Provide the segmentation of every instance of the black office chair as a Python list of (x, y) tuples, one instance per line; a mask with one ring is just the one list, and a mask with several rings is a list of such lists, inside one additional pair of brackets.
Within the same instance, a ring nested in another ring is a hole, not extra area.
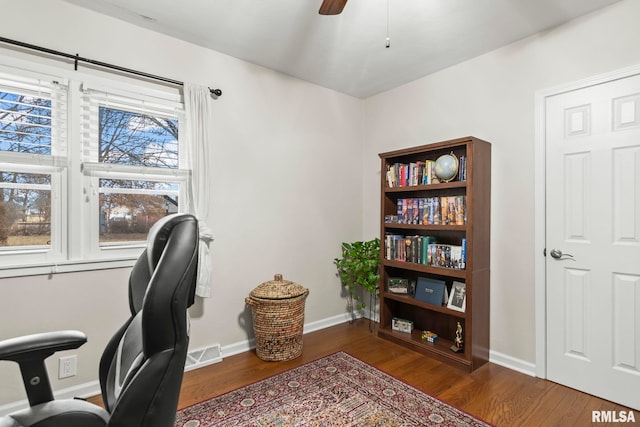
[(30, 407), (0, 418), (0, 427), (174, 427), (175, 418), (189, 340), (187, 310), (194, 300), (198, 246), (198, 223), (191, 214), (174, 214), (161, 219), (149, 231), (147, 247), (132, 269), (129, 282), (129, 301), (131, 316), (108, 343), (100, 361), (99, 377), (105, 409), (78, 399), (54, 400), (43, 360), (57, 351), (77, 348), (86, 342), (86, 336), (80, 331), (65, 331), (37, 334), (0, 341), (0, 359), (19, 363)]

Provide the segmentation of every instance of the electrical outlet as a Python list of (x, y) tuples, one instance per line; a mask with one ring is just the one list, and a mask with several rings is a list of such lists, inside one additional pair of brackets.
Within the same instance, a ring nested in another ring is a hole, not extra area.
[(59, 358), (59, 373), (58, 378), (61, 379), (71, 377), (77, 375), (77, 355), (70, 355), (72, 356), (63, 357)]

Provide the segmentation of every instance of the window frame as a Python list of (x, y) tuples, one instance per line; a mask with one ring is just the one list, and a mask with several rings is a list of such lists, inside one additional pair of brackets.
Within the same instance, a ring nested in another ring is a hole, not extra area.
[[(146, 246), (146, 242), (117, 245), (100, 246), (99, 193), (97, 185), (100, 178), (179, 182), (179, 212), (186, 211), (191, 182), (191, 173), (186, 154), (186, 120), (181, 90), (108, 73), (82, 73), (16, 59), (3, 57), (0, 72), (8, 76), (64, 81), (67, 87), (66, 114), (66, 141), (52, 143), (51, 156), (0, 151), (0, 170), (11, 172), (45, 173), (51, 175), (51, 245), (47, 247), (21, 248), (14, 250), (8, 247), (0, 249), (0, 278), (124, 267), (132, 266)], [(86, 155), (86, 137), (82, 116), (84, 107), (82, 98), (86, 87), (152, 103), (166, 104), (176, 109), (179, 133), (178, 143), (179, 163), (178, 169), (158, 168), (108, 164), (101, 164)]]
[[(49, 175), (51, 180), (50, 188), (51, 194), (51, 213), (50, 228), (51, 244), (46, 246), (34, 245), (31, 247), (4, 247), (0, 252), (0, 258), (4, 264), (13, 265), (55, 262), (61, 258), (65, 242), (62, 231), (63, 227), (63, 222), (61, 219), (63, 208), (61, 202), (63, 198), (54, 195), (62, 193), (66, 183), (66, 172), (63, 168), (53, 165), (53, 162), (42, 159), (41, 163), (46, 164), (34, 164), (26, 162), (18, 163), (12, 163), (4, 162), (0, 163), (0, 170), (4, 172), (19, 173), (27, 173)], [(27, 261), (23, 259), (26, 255), (30, 259)], [(46, 163), (52, 163), (47, 166)]]

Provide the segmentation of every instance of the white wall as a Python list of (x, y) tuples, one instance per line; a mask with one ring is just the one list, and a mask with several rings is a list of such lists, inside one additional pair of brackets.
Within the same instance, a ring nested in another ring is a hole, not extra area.
[[(211, 186), (211, 217), (208, 221), (216, 237), (212, 246), (213, 268), (213, 297), (200, 302), (192, 312), (192, 349), (218, 343), (224, 346), (247, 340), (251, 325), (244, 299), (254, 287), (280, 273), (310, 289), (306, 310), (306, 322), (319, 321), (345, 313), (345, 304), (332, 260), (339, 255), (341, 242), (359, 239), (362, 231), (362, 101), (272, 71), (55, 0), (0, 1), (3, 21), (1, 36), (184, 81), (221, 88), (225, 94), (214, 102), (215, 124), (214, 156), (210, 161), (214, 176)], [(0, 280), (0, 339), (27, 333), (72, 328), (87, 332), (90, 341), (78, 351), (78, 376), (60, 381), (54, 378), (54, 389), (66, 388), (96, 380), (99, 356), (106, 341), (124, 319), (127, 312), (126, 289), (128, 269), (5, 279)], [(13, 363), (1, 362), (0, 367), (0, 406), (25, 398), (17, 368)], [(0, 47), (0, 64), (6, 56), (30, 57)], [(74, 65), (54, 61), (44, 61), (70, 70)], [(57, 372), (56, 355), (49, 363), (55, 378)]]
[(372, 213), (364, 217), (364, 236), (375, 235), (378, 231), (379, 182), (380, 166), (377, 153), (394, 149), (470, 135), (492, 142), (491, 319), (491, 351), (535, 364), (534, 293), (534, 255), (534, 226), (534, 156), (535, 138), (534, 99), (536, 91), (640, 63), (640, 1), (627, 0), (557, 28), (526, 39), (374, 97), (365, 100), (365, 132), (364, 211)]

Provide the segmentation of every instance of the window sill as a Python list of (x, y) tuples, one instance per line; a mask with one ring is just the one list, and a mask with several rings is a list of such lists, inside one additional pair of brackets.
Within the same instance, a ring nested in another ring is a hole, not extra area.
[(0, 267), (0, 279), (5, 278), (29, 276), (42, 275), (51, 275), (55, 274), (99, 270), (133, 267), (138, 257), (133, 256), (115, 259), (85, 260), (50, 262), (46, 262), (30, 265), (20, 265), (4, 267)]

